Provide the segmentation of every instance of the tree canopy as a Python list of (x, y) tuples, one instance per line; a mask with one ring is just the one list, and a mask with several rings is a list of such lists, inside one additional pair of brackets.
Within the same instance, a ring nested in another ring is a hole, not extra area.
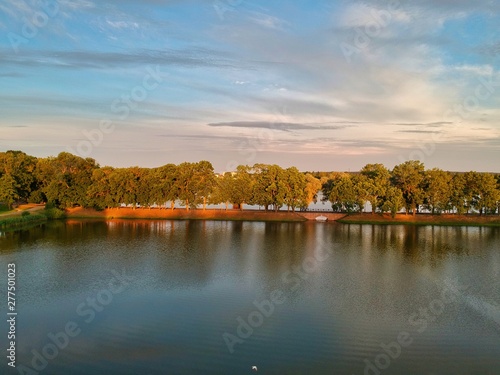
[(226, 208), (242, 209), (244, 204), (253, 205), (276, 211), (285, 207), (291, 211), (304, 210), (321, 195), (324, 202), (330, 202), (333, 210), (339, 212), (362, 212), (368, 205), (372, 213), (390, 212), (394, 215), (402, 209), (408, 214), (426, 211), (433, 214), (448, 213), (468, 213), (491, 214), (500, 213), (500, 174), (469, 172), (449, 172), (436, 168), (426, 170), (424, 164), (414, 160), (401, 163), (390, 170), (381, 164), (367, 164), (358, 172), (301, 172), (295, 167), (283, 168), (275, 164), (240, 165), (233, 171), (222, 174), (215, 173), (212, 165), (209, 161), (185, 162), (178, 165), (168, 164), (155, 168), (130, 167), (126, 168), (100, 167), (94, 159), (79, 157), (63, 151), (57, 157), (37, 158), (20, 151), (0, 152), (0, 202), (10, 207), (17, 202), (48, 202), (60, 208), (79, 206), (101, 209), (124, 206), (173, 209), (176, 202), (186, 209), (204, 207), (208, 204), (224, 204)]

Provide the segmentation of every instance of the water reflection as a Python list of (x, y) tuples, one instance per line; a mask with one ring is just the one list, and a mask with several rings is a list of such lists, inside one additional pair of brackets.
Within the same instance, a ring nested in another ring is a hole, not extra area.
[[(107, 286), (112, 270), (125, 271), (136, 278), (114, 301), (50, 367), (50, 374), (164, 374), (166, 369), (171, 373), (227, 374), (246, 373), (249, 364), (257, 363), (269, 373), (301, 373), (306, 374), (363, 373), (364, 359), (380, 352), (380, 342), (390, 342), (402, 330), (412, 330), (407, 318), (440, 295), (446, 280), (455, 279), (468, 286), (469, 301), (499, 302), (500, 288), (500, 228), (351, 225), (332, 223), (281, 223), (208, 221), (90, 220), (69, 220), (65, 222), (50, 222), (32, 229), (6, 233), (0, 239), (0, 267), (15, 260), (19, 270), (19, 305), (25, 319), (20, 327), (20, 360), (29, 363), (30, 350), (44, 344), (47, 333), (58, 329), (62, 322), (78, 318), (75, 307)], [(458, 368), (468, 373), (490, 373), (499, 366), (500, 348), (488, 346), (499, 339), (492, 320), (463, 301), (449, 306), (424, 334), (415, 336), (415, 344), (386, 373), (427, 373), (454, 374), (440, 358), (452, 358)], [(247, 317), (255, 308), (253, 302), (268, 299), (273, 290), (282, 290), (286, 300), (231, 356), (221, 338), (223, 332), (235, 332), (238, 316)], [(330, 250), (330, 254), (304, 274), (304, 263), (314, 257), (318, 248)], [(490, 362), (484, 367), (478, 367), (480, 357)], [(462, 356), (463, 347), (472, 352), (469, 356)]]

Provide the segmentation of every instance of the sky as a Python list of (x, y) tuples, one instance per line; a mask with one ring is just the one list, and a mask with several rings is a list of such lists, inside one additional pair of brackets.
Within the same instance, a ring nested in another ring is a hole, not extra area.
[(421, 160), (427, 168), (438, 167), (447, 170), (500, 172), (500, 0), (366, 0), (362, 1), (160, 0), (2, 0), (0, 7), (0, 151), (19, 150), (38, 157), (54, 156), (63, 151), (95, 159), (100, 165), (153, 167), (170, 163), (209, 160), (217, 172), (233, 170), (238, 164), (273, 163), (286, 167), (295, 166), (304, 171), (355, 171), (370, 163), (382, 163), (389, 168), (408, 160)]

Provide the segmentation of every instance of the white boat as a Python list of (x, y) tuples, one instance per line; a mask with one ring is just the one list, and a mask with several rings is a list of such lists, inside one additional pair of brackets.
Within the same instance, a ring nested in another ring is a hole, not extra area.
[(325, 222), (329, 219), (325, 216), (322, 215), (318, 216), (315, 218), (316, 221), (321, 222)]

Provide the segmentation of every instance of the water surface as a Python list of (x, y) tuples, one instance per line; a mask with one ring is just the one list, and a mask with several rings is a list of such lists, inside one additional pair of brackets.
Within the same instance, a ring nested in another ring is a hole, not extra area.
[[(52, 342), (48, 335), (63, 331), (68, 322), (73, 322), (79, 330), (39, 374), (109, 375), (204, 374), (250, 374), (254, 364), (265, 374), (498, 374), (500, 369), (500, 228), (346, 225), (331, 223), (277, 223), (186, 221), (70, 221), (52, 222), (29, 230), (0, 234), (0, 268), (6, 271), (8, 263), (15, 262), (17, 269), (17, 364), (32, 368), (33, 352), (40, 353)], [(17, 374), (3, 363), (2, 373)], [(5, 352), (7, 341), (3, 333), (0, 348)], [(7, 324), (3, 323), (2, 332), (7, 333)]]

